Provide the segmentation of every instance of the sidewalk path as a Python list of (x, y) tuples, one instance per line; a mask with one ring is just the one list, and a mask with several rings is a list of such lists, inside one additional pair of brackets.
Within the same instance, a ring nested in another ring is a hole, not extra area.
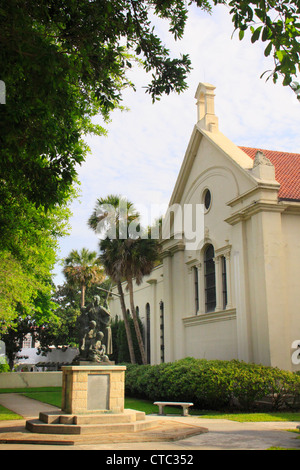
[[(300, 439), (297, 439), (298, 435), (286, 430), (296, 430), (297, 422), (274, 422), (252, 423), (241, 423), (228, 420), (199, 418), (192, 416), (188, 417), (174, 416), (164, 416), (164, 420), (177, 422), (181, 421), (187, 424), (196, 424), (208, 428), (209, 432), (178, 441), (172, 442), (140, 442), (100, 444), (89, 444), (87, 436), (87, 442), (72, 446), (17, 444), (0, 444), (0, 450), (113, 450), (117, 451), (126, 450), (138, 451), (143, 450), (157, 450), (182, 451), (213, 450), (266, 450), (272, 447), (300, 449)], [(26, 419), (38, 417), (40, 411), (54, 411), (58, 408), (16, 394), (0, 394), (0, 404), (22, 416)], [(18, 421), (0, 421), (0, 433), (7, 432), (10, 427), (12, 429), (26, 425), (24, 420)]]
[(1, 405), (8, 409), (25, 418), (26, 419), (39, 417), (39, 412), (55, 411), (59, 408), (46, 404), (42, 403), (36, 400), (28, 398), (19, 394), (15, 393), (4, 393), (0, 395), (0, 405)]

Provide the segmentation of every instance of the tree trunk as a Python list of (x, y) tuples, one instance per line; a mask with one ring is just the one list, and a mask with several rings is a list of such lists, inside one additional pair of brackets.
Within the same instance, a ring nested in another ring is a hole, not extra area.
[(81, 287), (81, 308), (85, 306), (85, 298), (86, 286), (83, 284)]
[(131, 331), (128, 319), (128, 314), (127, 314), (123, 291), (121, 282), (119, 281), (117, 284), (120, 297), (120, 300), (123, 317), (126, 333), (128, 345), (130, 356), (131, 362), (132, 364), (136, 364), (136, 362), (133, 344), (131, 333)]
[(131, 278), (127, 279), (127, 280), (130, 297), (130, 303), (132, 315), (133, 320), (137, 338), (142, 360), (142, 362), (145, 366), (147, 364), (147, 360), (144, 347), (144, 344), (140, 329), (134, 304), (133, 291), (133, 285), (132, 280)]

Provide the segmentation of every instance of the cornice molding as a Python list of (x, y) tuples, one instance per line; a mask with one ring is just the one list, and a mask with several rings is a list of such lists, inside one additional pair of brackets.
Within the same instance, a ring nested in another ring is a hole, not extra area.
[(214, 312), (197, 315), (192, 316), (184, 318), (182, 320), (185, 327), (193, 326), (202, 325), (209, 323), (221, 322), (228, 321), (236, 320), (236, 309), (234, 308), (235, 309), (226, 310), (218, 312)]
[(254, 201), (254, 202), (245, 208), (241, 209), (225, 220), (229, 225), (234, 225), (242, 221), (248, 220), (254, 215), (261, 212), (276, 212), (281, 213), (286, 210), (286, 206), (281, 205), (277, 203), (262, 202), (258, 202)]

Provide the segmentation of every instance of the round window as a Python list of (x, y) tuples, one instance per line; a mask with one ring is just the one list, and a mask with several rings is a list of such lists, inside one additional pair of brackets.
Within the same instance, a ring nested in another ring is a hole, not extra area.
[(206, 189), (203, 196), (203, 202), (206, 210), (208, 210), (210, 208), (211, 204), (211, 192), (207, 189)]

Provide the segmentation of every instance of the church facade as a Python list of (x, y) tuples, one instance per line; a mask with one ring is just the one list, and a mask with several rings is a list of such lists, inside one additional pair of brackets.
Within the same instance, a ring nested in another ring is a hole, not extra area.
[[(196, 207), (202, 207), (202, 221), (195, 244), (191, 243), (191, 234), (187, 232), (185, 224), (177, 224), (176, 215), (170, 218), (170, 235), (162, 239), (162, 264), (154, 269), (141, 285), (135, 287), (134, 300), (145, 328), (145, 346), (149, 363), (153, 364), (172, 361), (189, 356), (197, 358), (229, 360), (234, 359), (298, 371), (298, 345), (300, 341), (300, 154), (289, 153), (242, 147), (238, 147), (219, 131), (218, 119), (214, 109), (215, 88), (211, 84), (200, 83), (196, 93), (198, 120), (193, 130), (169, 204), (169, 210), (192, 208), (192, 214), (197, 217)], [(114, 295), (109, 305), (112, 315), (122, 317), (119, 299)], [(126, 297), (127, 306), (130, 300)]]

